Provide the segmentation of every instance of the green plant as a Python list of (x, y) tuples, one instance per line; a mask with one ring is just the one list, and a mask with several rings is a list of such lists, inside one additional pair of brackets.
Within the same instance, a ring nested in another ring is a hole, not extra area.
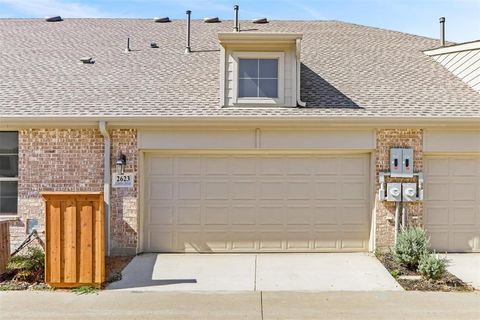
[(17, 281), (21, 281), (36, 282), (41, 281), (44, 273), (45, 265), (45, 256), (43, 252), (40, 248), (29, 248), (27, 252), (28, 253), (11, 257), (7, 265), (7, 271), (13, 273), (14, 275), (13, 279)]
[(412, 270), (416, 270), (418, 266), (421, 257), (428, 253), (430, 244), (425, 230), (420, 227), (410, 227), (412, 228), (403, 229), (399, 234), (397, 238), (397, 243), (394, 248), (393, 252), (394, 260), (407, 268)]
[(383, 255), (382, 251), (380, 249), (376, 248), (375, 248), (374, 252), (374, 256), (378, 259), (380, 259)]
[(399, 277), (400, 273), (400, 271), (398, 270), (394, 270), (390, 271), (390, 273), (391, 274), (393, 278), (397, 279)]
[(445, 274), (447, 266), (447, 262), (446, 258), (439, 257), (437, 254), (424, 254), (420, 259), (418, 267), (418, 271), (426, 278), (430, 280), (436, 280), (440, 278)]
[(72, 292), (78, 295), (93, 294), (98, 294), (98, 288), (91, 286), (82, 286), (80, 287), (79, 287), (72, 289)]

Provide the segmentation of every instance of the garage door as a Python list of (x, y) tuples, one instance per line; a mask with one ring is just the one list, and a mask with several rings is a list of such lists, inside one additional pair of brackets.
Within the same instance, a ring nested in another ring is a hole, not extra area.
[(425, 158), (425, 192), (426, 196), (425, 207), (425, 225), (430, 235), (433, 248), (439, 251), (464, 252), (480, 251), (480, 156), (455, 156), (431, 156)]
[(369, 155), (344, 155), (340, 156), (308, 155), (185, 155), (172, 156), (151, 154), (146, 156), (146, 206), (144, 233), (144, 251), (163, 252), (299, 252), (322, 251), (364, 251), (368, 249), (369, 231)]

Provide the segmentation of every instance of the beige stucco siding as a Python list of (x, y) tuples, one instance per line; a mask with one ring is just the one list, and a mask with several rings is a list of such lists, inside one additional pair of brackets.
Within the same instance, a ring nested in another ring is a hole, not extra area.
[(450, 152), (448, 153), (456, 152), (460, 153), (465, 152), (476, 153), (480, 153), (480, 131), (476, 130), (440, 130), (425, 130), (424, 141), (424, 150), (426, 153), (431, 152), (433, 153), (438, 152)]
[(259, 128), (234, 130), (229, 129), (219, 130), (175, 130), (171, 129), (159, 130), (139, 130), (138, 137), (138, 147), (143, 150), (166, 149), (288, 149), (342, 150), (375, 150), (375, 134), (373, 129), (344, 130), (290, 130)]

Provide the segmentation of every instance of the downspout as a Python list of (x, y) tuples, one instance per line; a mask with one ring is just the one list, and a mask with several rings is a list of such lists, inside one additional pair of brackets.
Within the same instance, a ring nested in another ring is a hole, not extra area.
[(301, 100), (301, 71), (301, 64), (300, 60), (301, 48), (301, 39), (296, 39), (296, 75), (296, 98), (297, 106), (302, 107), (306, 107), (306, 102), (302, 101)]
[(105, 222), (106, 246), (107, 256), (110, 256), (110, 247), (111, 249), (110, 240), (110, 180), (111, 182), (110, 173), (111, 172), (110, 165), (110, 157), (111, 141), (110, 136), (107, 130), (105, 121), (99, 121), (99, 129), (104, 139), (104, 178), (103, 176), (104, 184), (104, 200)]

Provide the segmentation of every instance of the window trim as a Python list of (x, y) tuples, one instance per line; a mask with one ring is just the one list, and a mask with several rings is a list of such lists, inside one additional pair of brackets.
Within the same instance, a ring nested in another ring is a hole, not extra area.
[[(3, 220), (11, 218), (17, 218), (19, 214), (18, 213), (18, 187), (19, 177), (17, 172), (17, 177), (0, 177), (0, 182), (7, 182), (16, 181), (17, 183), (17, 212), (13, 214), (1, 214), (0, 212), (0, 220)], [(10, 153), (0, 154), (3, 155), (17, 155), (17, 162), (20, 162), (19, 161), (19, 150), (17, 154)], [(18, 131), (1, 131), (0, 129), (0, 134), (3, 132), (16, 132), (17, 134), (17, 145), (19, 145)]]
[[(285, 101), (284, 97), (285, 91), (285, 71), (284, 52), (233, 52), (233, 100), (233, 105), (252, 106), (258, 106), (262, 107), (267, 106), (283, 106)], [(239, 59), (278, 59), (278, 98), (258, 97), (239, 97)]]

